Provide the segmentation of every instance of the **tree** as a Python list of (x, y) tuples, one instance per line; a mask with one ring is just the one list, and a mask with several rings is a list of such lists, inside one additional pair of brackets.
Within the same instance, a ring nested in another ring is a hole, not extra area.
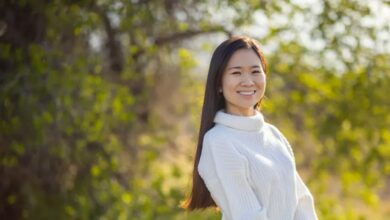
[[(375, 215), (379, 219), (386, 214), (380, 205), (380, 194), (387, 183), (389, 174), (389, 102), (386, 95), (389, 91), (389, 62), (388, 21), (378, 19), (390, 6), (385, 2), (364, 3), (341, 1), (319, 1), (315, 4), (274, 1), (125, 1), (121, 0), (33, 1), (14, 0), (0, 3), (0, 179), (0, 218), (11, 219), (113, 219), (197, 219), (206, 217), (218, 219), (219, 214), (214, 212), (187, 214), (177, 206), (184, 197), (189, 175), (189, 169), (198, 125), (203, 83), (196, 67), (200, 66), (195, 57), (198, 45), (203, 45), (209, 54), (216, 43), (212, 38), (220, 35), (224, 37), (244, 33), (258, 38), (265, 48), (270, 66), (269, 85), (264, 109), (265, 115), (278, 125), (291, 141), (296, 153), (298, 167), (305, 177), (316, 198), (319, 215), (324, 219), (357, 219)], [(356, 202), (367, 208), (358, 210), (351, 207)], [(344, 204), (334, 202), (341, 198)]]

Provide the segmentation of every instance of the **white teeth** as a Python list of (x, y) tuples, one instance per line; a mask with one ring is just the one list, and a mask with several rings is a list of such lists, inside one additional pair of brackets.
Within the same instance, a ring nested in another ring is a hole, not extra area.
[(238, 93), (242, 95), (252, 95), (256, 92), (254, 91), (239, 91)]

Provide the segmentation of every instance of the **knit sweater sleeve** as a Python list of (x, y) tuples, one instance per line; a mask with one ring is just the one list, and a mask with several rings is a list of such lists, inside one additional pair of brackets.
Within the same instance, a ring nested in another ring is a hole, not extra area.
[[(315, 211), (314, 200), (312, 195), (307, 187), (301, 178), (296, 169), (295, 172), (295, 179), (297, 191), (298, 200), (298, 204), (294, 215), (294, 220), (317, 220), (318, 218)], [(278, 131), (279, 135), (290, 154), (295, 164), (295, 159), (293, 151), (291, 146), (287, 140), (284, 136), (280, 131)]]
[(206, 134), (204, 138), (202, 152), (198, 168), (199, 173), (206, 185), (212, 197), (223, 213), (224, 219), (237, 220), (267, 220), (266, 213), (256, 197), (247, 179), (246, 174), (248, 171), (246, 158), (236, 150), (232, 144), (224, 138), (212, 137)]
[(315, 211), (313, 198), (310, 192), (306, 186), (297, 172), (296, 173), (296, 178), (297, 190), (299, 198), (298, 204), (296, 209), (295, 211), (294, 220), (317, 220), (318, 218)]

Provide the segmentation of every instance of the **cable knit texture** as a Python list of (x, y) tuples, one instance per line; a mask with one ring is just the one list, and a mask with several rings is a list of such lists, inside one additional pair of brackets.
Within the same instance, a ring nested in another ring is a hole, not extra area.
[(198, 168), (199, 173), (222, 213), (222, 220), (312, 220), (318, 219), (315, 212), (313, 198), (310, 192), (300, 177), (296, 170), (293, 152), (288, 142), (277, 128), (265, 122), (261, 112), (256, 112), (256, 115), (247, 117), (228, 114), (221, 110), (216, 115), (214, 120), (215, 126), (206, 133), (203, 140), (203, 146)]

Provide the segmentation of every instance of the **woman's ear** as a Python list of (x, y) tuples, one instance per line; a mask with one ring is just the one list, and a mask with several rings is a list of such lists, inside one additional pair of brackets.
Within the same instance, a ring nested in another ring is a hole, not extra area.
[(220, 92), (218, 93), (222, 93), (222, 88), (220, 87), (218, 91)]

